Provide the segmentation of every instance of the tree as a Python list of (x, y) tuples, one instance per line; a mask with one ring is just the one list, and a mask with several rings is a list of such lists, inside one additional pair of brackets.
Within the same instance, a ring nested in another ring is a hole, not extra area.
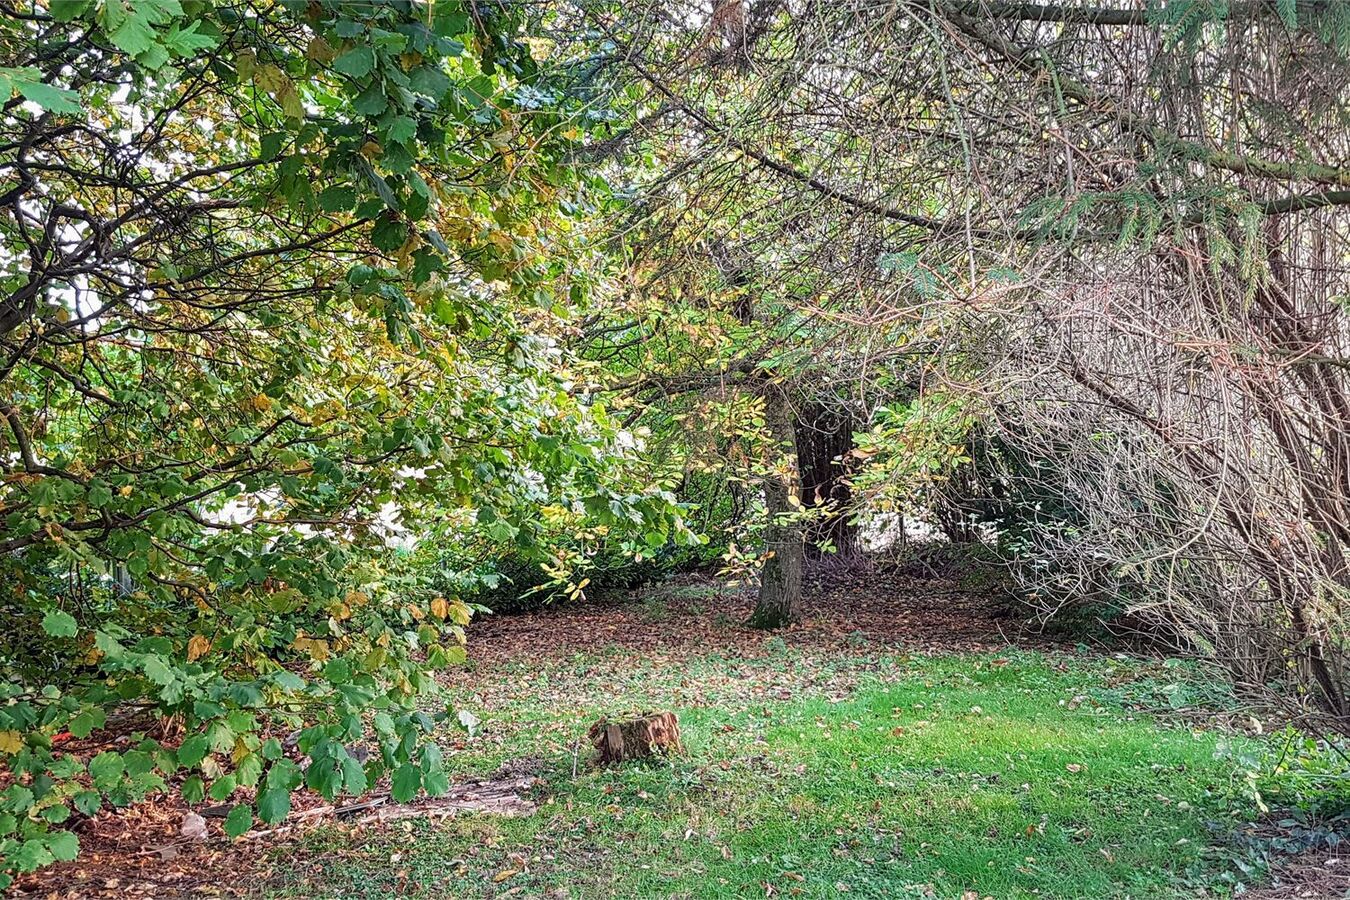
[[(1338, 299), (1350, 289), (1342, 249), (1349, 196), (1343, 121), (1350, 11), (1344, 4), (1185, 2), (1124, 7), (988, 2), (816, 3), (727, 0), (711, 7), (582, 4), (578, 12), (611, 47), (628, 116), (604, 147), (631, 147), (662, 160), (643, 212), (667, 217), (663, 238), (688, 249), (721, 238), (754, 260), (758, 289), (799, 312), (822, 306), (856, 359), (880, 344), (893, 354), (881, 383), (920, 385), (919, 394), (963, 394), (989, 416), (993, 436), (1068, 480), (1056, 485), (1068, 506), (1088, 511), (1088, 526), (1040, 532), (1022, 573), (1029, 596), (1043, 599), (1102, 589), (1254, 685), (1285, 673), (1336, 728), (1346, 728), (1343, 597), (1347, 554), (1338, 499), (1345, 496), (1344, 314)], [(868, 329), (893, 328), (893, 340), (869, 341)], [(865, 410), (908, 403), (895, 393)]]
[[(905, 318), (931, 323), (921, 384), (962, 390), (990, 414), (993, 434), (1055, 484), (1040, 485), (1086, 517), (1077, 526), (1036, 530), (1021, 574), (1027, 593), (1051, 613), (1066, 598), (1103, 591), (1254, 686), (1285, 677), (1334, 728), (1346, 729), (1343, 597), (1347, 582), (1343, 473), (1345, 318), (1339, 299), (1350, 287), (1343, 249), (1349, 179), (1341, 111), (1349, 76), (1350, 12), (1343, 4), (1183, 3), (1125, 8), (1000, 3), (832, 4), (728, 2), (706, 21), (690, 8), (655, 42), (641, 29), (642, 11), (603, 19), (661, 113), (645, 129), (685, 130), (682, 186), (720, 184), (717, 204), (757, 183), (781, 227), (754, 229), (755, 214), (734, 218), (736, 232), (775, 265), (829, 271), (835, 285), (859, 285), (849, 311), (858, 323), (889, 324)], [(811, 234), (824, 234), (804, 261), (799, 253)], [(905, 283), (899, 291), (880, 287), (888, 274)]]
[(769, 438), (780, 447), (781, 460), (776, 469), (763, 480), (767, 520), (763, 538), (765, 558), (761, 572), (758, 599), (749, 621), (753, 627), (771, 629), (781, 627), (799, 619), (802, 612), (801, 586), (804, 551), (804, 535), (796, 514), (801, 505), (797, 495), (800, 488), (790, 407), (782, 385), (765, 384), (762, 394)]
[[(7, 218), (0, 225), (0, 580), (9, 628), (0, 644), (0, 748), (11, 772), (0, 820), (0, 855), (12, 873), (75, 854), (75, 834), (48, 826), (147, 796), (178, 776), (189, 804), (256, 788), (225, 820), (230, 833), (282, 818), (301, 783), (332, 797), (392, 772), (397, 796), (446, 788), (439, 749), (422, 740), (442, 717), (424, 713), (435, 667), (461, 661), (469, 607), (457, 597), (433, 596), (392, 578), (386, 559), (391, 539), (473, 532), (525, 547), (540, 538), (540, 505), (582, 506), (607, 527), (661, 537), (683, 527), (668, 494), (642, 477), (617, 423), (570, 390), (572, 374), (554, 346), (569, 296), (585, 291), (568, 242), (574, 102), (532, 58), (520, 8), (494, 4), (202, 3), (69, 0), (24, 9), (5, 3), (0, 28), (0, 167)], [(132, 739), (87, 761), (65, 745), (108, 727)], [(279, 726), (300, 731), (303, 772), (271, 734)], [(181, 741), (149, 738), (159, 715), (182, 724)], [(344, 748), (362, 737), (378, 748), (364, 764)]]
[[(734, 475), (763, 494), (762, 535), (751, 536), (761, 551), (760, 602), (753, 620), (781, 624), (800, 613), (799, 578), (780, 578), (773, 570), (789, 556), (822, 544), (844, 553), (852, 547), (851, 505), (843, 464), (855, 428), (864, 429), (892, 386), (913, 381), (914, 362), (933, 341), (930, 323), (904, 317), (879, 325), (866, 315), (885, 297), (913, 287), (908, 278), (875, 272), (878, 255), (890, 249), (858, 219), (837, 214), (815, 189), (764, 162), (770, 152), (796, 153), (794, 135), (781, 128), (765, 105), (794, 103), (795, 72), (778, 82), (746, 62), (789, 33), (778, 21), (790, 5), (719, 3), (710, 18), (691, 6), (682, 15), (652, 19), (639, 10), (604, 4), (579, 4), (570, 15), (591, 25), (588, 34), (614, 50), (595, 90), (607, 98), (610, 129), (587, 148), (588, 158), (603, 163), (611, 181), (622, 186), (610, 233), (621, 234), (622, 301), (604, 322), (600, 351), (607, 361), (628, 367), (617, 383), (663, 420), (670, 405), (687, 404), (691, 395), (733, 406), (729, 394), (755, 396), (760, 403), (740, 407), (762, 431), (758, 444), (773, 460), (749, 452), (759, 469)], [(605, 51), (583, 37), (573, 55), (589, 61)], [(773, 437), (768, 423), (786, 403), (788, 426)], [(824, 158), (809, 148), (796, 162), (807, 170)], [(790, 501), (780, 492), (780, 473), (792, 470)], [(791, 517), (793, 539), (784, 544), (775, 533)], [(703, 417), (710, 430), (724, 426), (722, 416)], [(809, 485), (799, 484), (797, 469), (812, 476)], [(794, 595), (788, 602), (778, 595), (786, 584)], [(714, 441), (688, 442), (722, 451)]]

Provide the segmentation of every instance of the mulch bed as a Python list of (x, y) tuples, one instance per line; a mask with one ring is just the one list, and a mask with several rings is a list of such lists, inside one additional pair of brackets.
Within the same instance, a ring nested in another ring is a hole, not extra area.
[(1242, 896), (1247, 900), (1327, 900), (1350, 897), (1350, 852), (1342, 850), (1312, 852), (1298, 855), (1276, 869), (1274, 884), (1250, 890)]

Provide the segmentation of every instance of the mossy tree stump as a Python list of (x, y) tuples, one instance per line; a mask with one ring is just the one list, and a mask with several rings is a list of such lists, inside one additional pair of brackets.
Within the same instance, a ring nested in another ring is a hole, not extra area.
[(668, 756), (683, 750), (678, 721), (672, 712), (661, 712), (642, 715), (632, 719), (622, 720), (601, 719), (590, 727), (589, 737), (599, 754), (598, 761), (603, 764)]

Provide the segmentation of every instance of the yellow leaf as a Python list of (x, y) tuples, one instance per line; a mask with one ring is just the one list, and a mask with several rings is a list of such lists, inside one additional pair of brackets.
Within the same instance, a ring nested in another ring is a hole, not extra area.
[(237, 71), (241, 79), (249, 79), (254, 75), (256, 68), (256, 52), (250, 49), (245, 49), (238, 52), (235, 56), (235, 62)]
[(24, 746), (22, 735), (15, 730), (0, 731), (0, 751), (10, 755), (15, 754), (22, 750)]
[(425, 617), (425, 613), (419, 608), (410, 604), (406, 607), (413, 620), (420, 621)]
[(436, 618), (445, 619), (449, 614), (449, 605), (445, 598), (438, 596), (431, 601), (430, 608), (432, 613)]
[(458, 625), (467, 625), (472, 617), (472, 611), (470, 607), (461, 601), (457, 600), (448, 607), (448, 617)]
[(324, 64), (332, 61), (336, 55), (335, 51), (322, 36), (315, 35), (311, 40), (306, 49), (306, 57), (319, 63)]
[(500, 883), (520, 873), (519, 870), (513, 869), (507, 869), (499, 872), (493, 878), (494, 883)]
[(194, 661), (208, 653), (211, 647), (211, 643), (209, 639), (200, 634), (195, 634), (189, 641), (187, 647), (187, 657), (189, 661)]
[(301, 634), (295, 638), (293, 645), (294, 649), (304, 652), (313, 660), (320, 662), (327, 660), (329, 656), (329, 646), (327, 640), (306, 638)]
[(395, 257), (399, 268), (406, 270), (411, 266), (413, 252), (421, 245), (422, 241), (420, 235), (414, 230), (410, 230), (408, 238), (395, 254)]

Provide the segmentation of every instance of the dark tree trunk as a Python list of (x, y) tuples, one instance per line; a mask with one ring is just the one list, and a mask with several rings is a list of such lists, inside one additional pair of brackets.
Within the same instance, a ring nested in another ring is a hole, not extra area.
[(806, 554), (812, 558), (823, 556), (820, 544), (832, 544), (839, 556), (851, 555), (857, 551), (857, 529), (848, 516), (851, 493), (844, 479), (845, 471), (843, 464), (854, 447), (853, 440), (854, 422), (847, 412), (813, 404), (802, 409), (794, 427), (801, 479), (800, 498), (806, 508), (825, 507), (824, 517), (812, 520), (806, 530)]
[(764, 533), (766, 559), (762, 570), (758, 600), (749, 622), (752, 627), (770, 629), (781, 627), (799, 619), (802, 611), (801, 591), (804, 548), (802, 528), (793, 516), (797, 512), (791, 500), (798, 489), (797, 458), (791, 413), (786, 396), (780, 386), (767, 383), (764, 387), (765, 415), (771, 436), (790, 462), (786, 475), (766, 478), (764, 486), (766, 509), (769, 521)]

